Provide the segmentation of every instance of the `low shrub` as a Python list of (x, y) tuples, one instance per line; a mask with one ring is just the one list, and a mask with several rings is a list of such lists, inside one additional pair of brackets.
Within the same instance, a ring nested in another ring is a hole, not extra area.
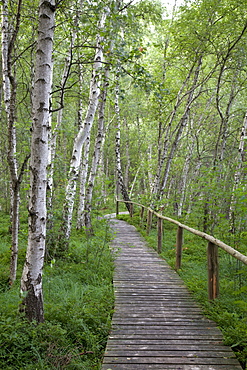
[[(95, 228), (95, 235), (89, 239), (84, 232), (74, 231), (72, 235), (68, 251), (64, 254), (62, 259), (48, 259), (44, 267), (43, 280), (44, 305), (45, 313), (45, 323), (37, 325), (26, 321), (24, 317), (17, 311), (20, 303), (19, 292), (19, 279), (23, 264), (19, 264), (18, 279), (12, 287), (8, 286), (9, 253), (6, 259), (7, 248), (5, 243), (0, 244), (0, 368), (8, 370), (27, 369), (31, 370), (42, 369), (69, 369), (96, 370), (100, 368), (103, 354), (111, 324), (111, 316), (113, 312), (114, 294), (112, 285), (113, 273), (113, 256), (108, 246), (111, 236), (108, 224), (104, 221), (97, 221), (97, 228)], [(22, 262), (24, 246), (21, 241), (20, 245)]]

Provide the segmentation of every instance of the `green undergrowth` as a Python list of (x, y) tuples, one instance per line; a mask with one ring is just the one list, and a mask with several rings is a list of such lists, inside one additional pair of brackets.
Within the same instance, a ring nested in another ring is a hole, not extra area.
[[(222, 250), (219, 250), (220, 280), (220, 296), (213, 302), (208, 302), (207, 283), (207, 242), (201, 238), (194, 235), (184, 230), (184, 236), (182, 256), (182, 267), (178, 272), (188, 288), (202, 308), (205, 315), (215, 321), (223, 333), (224, 339), (224, 343), (233, 349), (243, 368), (246, 369), (247, 357), (247, 266), (232, 257)], [(176, 247), (176, 225), (164, 221), (164, 228), (163, 245), (161, 255), (173, 269), (175, 267)], [(147, 241), (150, 246), (156, 249), (157, 239), (156, 226), (154, 225), (148, 237), (145, 229), (145, 225), (140, 225), (140, 220), (139, 215), (135, 215), (131, 218), (127, 215), (121, 215), (117, 217), (135, 225)], [(247, 248), (243, 243), (240, 248), (241, 252), (247, 255)]]
[(10, 236), (8, 229), (8, 221), (5, 216), (1, 215), (0, 236), (1, 234), (0, 252), (0, 369), (10, 370), (19, 369), (27, 370), (44, 369), (80, 369), (87, 370), (100, 369), (101, 361), (110, 328), (114, 302), (114, 296), (112, 284), (113, 272), (113, 255), (109, 248), (109, 242), (111, 235), (107, 222), (103, 220), (97, 222), (94, 228), (96, 234), (89, 238), (82, 232), (74, 231), (71, 240), (68, 251), (62, 259), (48, 258), (45, 265), (43, 279), (45, 323), (38, 325), (28, 322), (18, 313), (20, 277), (25, 255), (26, 230), (20, 238), (20, 254), (17, 281), (10, 289), (8, 285)]

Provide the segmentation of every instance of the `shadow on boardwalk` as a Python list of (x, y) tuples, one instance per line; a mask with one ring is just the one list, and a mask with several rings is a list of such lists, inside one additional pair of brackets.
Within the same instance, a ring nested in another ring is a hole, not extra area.
[(179, 276), (157, 254), (154, 250), (150, 249), (135, 228), (123, 221), (117, 220), (111, 220), (112, 226), (116, 233), (115, 238), (112, 243), (112, 248), (119, 251), (116, 258), (115, 265), (114, 285), (115, 289), (115, 310), (112, 323), (112, 330), (109, 337), (102, 367), (102, 370), (144, 370), (148, 369), (157, 370), (238, 370), (242, 369), (230, 348), (222, 345), (222, 334), (213, 322), (203, 316), (200, 309), (194, 302)]

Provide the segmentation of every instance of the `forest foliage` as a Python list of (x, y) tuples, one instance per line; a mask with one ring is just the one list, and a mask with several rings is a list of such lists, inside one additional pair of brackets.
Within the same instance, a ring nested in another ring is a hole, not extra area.
[[(246, 160), (245, 149), (247, 122), (246, 85), (247, 5), (245, 0), (191, 0), (167, 13), (164, 2), (147, 0), (135, 1), (111, 0), (107, 1), (1, 0), (2, 17), (1, 52), (0, 116), (2, 131), (0, 139), (0, 208), (4, 218), (1, 228), (1, 255), (4, 261), (1, 273), (1, 284), (4, 294), (6, 289), (16, 294), (28, 273), (21, 274), (24, 262), (26, 267), (30, 265), (28, 258), (38, 249), (37, 244), (40, 240), (44, 243), (43, 253), (36, 268), (38, 277), (32, 289), (22, 289), (22, 305), (27, 313), (28, 299), (39, 283), (38, 307), (45, 305), (38, 320), (42, 322), (49, 317), (49, 304), (41, 299), (43, 275), (46, 290), (46, 271), (54, 271), (59, 265), (59, 260), (79, 251), (72, 250), (74, 232), (86, 239), (84, 250), (97, 233), (94, 223), (95, 216), (112, 210), (115, 196), (130, 199), (162, 211), (166, 216), (176, 218), (191, 226), (208, 233), (246, 254), (247, 205), (246, 200)], [(43, 9), (54, 17), (56, 25), (49, 30), (50, 54), (52, 62), (46, 73), (51, 86), (46, 95), (46, 105), (35, 102), (35, 84), (43, 79), (36, 78), (41, 47), (45, 43), (40, 38), (40, 27), (46, 16), (38, 16)], [(34, 207), (37, 197), (32, 193), (36, 171), (34, 161), (44, 167), (43, 196), (46, 200), (45, 216), (39, 216), (39, 206), (34, 213)], [(33, 137), (37, 121), (34, 112), (42, 112), (49, 118), (39, 127), (46, 127), (47, 139)], [(35, 141), (46, 144), (46, 153), (38, 159), (34, 152)], [(44, 230), (36, 238), (32, 237), (37, 219)], [(241, 276), (242, 267), (235, 272)]]

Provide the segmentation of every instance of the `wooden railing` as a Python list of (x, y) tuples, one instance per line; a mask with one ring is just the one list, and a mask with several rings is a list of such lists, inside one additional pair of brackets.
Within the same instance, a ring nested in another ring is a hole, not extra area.
[(163, 220), (167, 221), (177, 225), (176, 248), (176, 257), (175, 270), (181, 269), (183, 239), (183, 230), (186, 230), (208, 241), (207, 253), (208, 271), (208, 296), (209, 300), (213, 300), (218, 297), (219, 291), (219, 278), (218, 247), (219, 247), (232, 256), (247, 265), (247, 257), (230, 246), (210, 235), (204, 232), (194, 229), (171, 218), (163, 216), (150, 208), (138, 203), (130, 201), (129, 202), (117, 199), (116, 202), (116, 215), (119, 215), (119, 202), (129, 203), (131, 205), (130, 210), (130, 215), (133, 216), (133, 205), (139, 206), (141, 209), (140, 216), (143, 223), (145, 210), (147, 211), (146, 220), (147, 220), (146, 225), (147, 234), (149, 234), (151, 228), (153, 215), (157, 216), (157, 252), (161, 253), (163, 238)]

